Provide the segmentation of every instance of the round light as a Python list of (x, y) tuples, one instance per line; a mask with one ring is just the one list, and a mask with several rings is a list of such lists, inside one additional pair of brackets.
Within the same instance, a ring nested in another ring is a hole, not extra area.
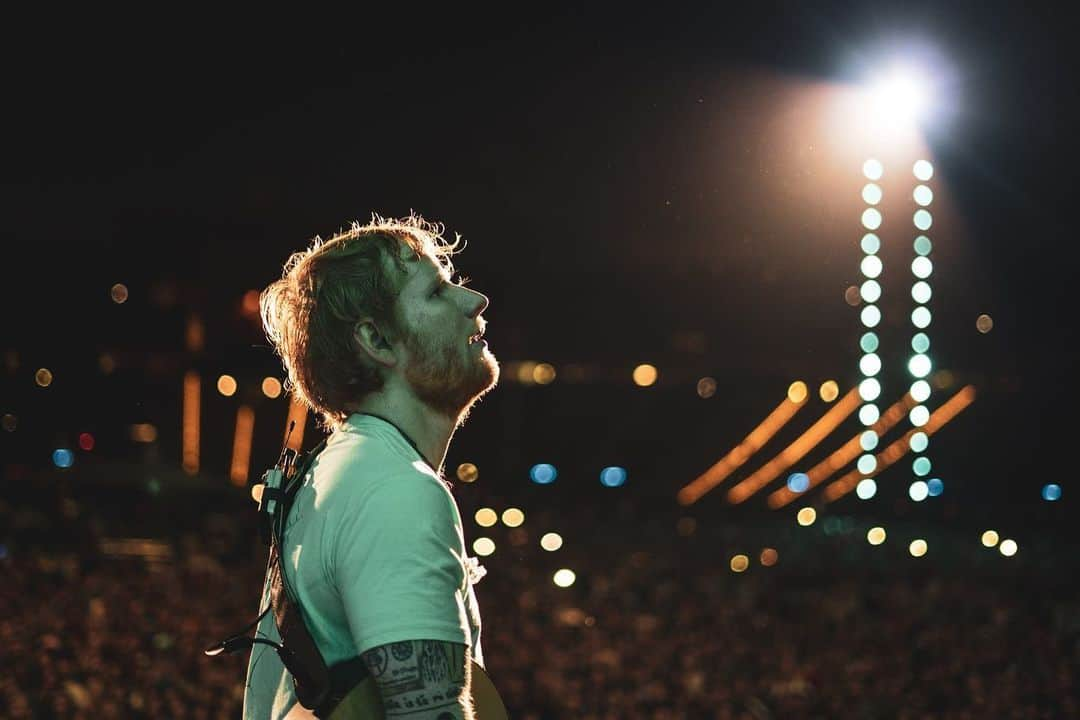
[(881, 187), (874, 183), (869, 183), (862, 189), (862, 197), (865, 202), (870, 205), (876, 205), (881, 201), (883, 194)]
[(773, 548), (767, 548), (769, 547), (763, 549), (759, 555), (759, 560), (762, 565), (768, 567), (774, 566), (777, 562), (778, 558), (778, 552)]
[(925, 555), (927, 551), (927, 544), (925, 540), (921, 539), (916, 539), (909, 544), (909, 553), (914, 557), (920, 557)]
[(121, 304), (127, 300), (129, 296), (128, 288), (123, 283), (115, 283), (110, 289), (110, 296), (114, 303)]
[(926, 182), (932, 178), (934, 171), (932, 164), (926, 160), (920, 159), (913, 164), (913, 173), (916, 178), (921, 181)]
[(932, 274), (933, 268), (933, 263), (928, 257), (920, 256), (914, 259), (911, 264), (912, 273), (917, 277), (921, 279), (926, 279)]
[(932, 250), (932, 243), (928, 237), (924, 235), (921, 235), (916, 237), (913, 243), (914, 251), (920, 256), (924, 256), (929, 255)]
[(859, 410), (858, 415), (860, 422), (865, 426), (870, 426), (877, 422), (880, 416), (879, 411), (876, 405), (871, 403), (866, 403)]
[(865, 233), (860, 242), (860, 247), (863, 252), (870, 255), (876, 254), (880, 250), (881, 244), (880, 238), (875, 233)]
[(930, 325), (932, 320), (932, 315), (928, 308), (924, 306), (918, 306), (911, 312), (911, 320), (913, 325), (920, 329), (924, 329)]
[(265, 377), (261, 384), (261, 389), (263, 393), (267, 398), (274, 399), (278, 398), (281, 394), (283, 389), (280, 381), (274, 377)]
[(232, 376), (225, 374), (219, 377), (217, 381), (217, 388), (220, 394), (227, 397), (234, 395), (237, 390), (237, 382)]
[(1006, 539), (1001, 541), (999, 548), (1001, 554), (1007, 557), (1010, 557), (1015, 555), (1018, 549), (1017, 543), (1011, 539)]
[(912, 425), (916, 427), (921, 427), (926, 424), (929, 418), (929, 410), (923, 405), (917, 405), (912, 408), (909, 414), (909, 419)]
[(730, 559), (730, 567), (733, 572), (743, 572), (749, 567), (749, 560), (747, 556), (743, 554), (737, 554)]
[(876, 208), (867, 208), (862, 214), (861, 218), (862, 224), (867, 230), (876, 230), (882, 224), (882, 215)]
[(913, 222), (916, 228), (925, 231), (931, 227), (932, 223), (932, 216), (930, 212), (924, 209), (920, 209), (915, 212), (913, 216)]
[(878, 355), (873, 353), (869, 353), (862, 356), (859, 362), (860, 371), (866, 376), (872, 376), (877, 374), (881, 369), (881, 361)]
[(863, 275), (869, 278), (875, 278), (879, 276), (883, 268), (882, 260), (877, 255), (865, 255), (860, 263), (860, 269)]
[(909, 488), (909, 495), (912, 500), (916, 502), (920, 502), (926, 499), (929, 494), (929, 489), (927, 483), (921, 480), (913, 481)]
[(979, 333), (986, 334), (993, 328), (993, 321), (990, 315), (984, 314), (980, 314), (976, 321), (976, 327)]
[(859, 293), (863, 301), (870, 303), (874, 303), (878, 301), (882, 294), (882, 290), (880, 284), (875, 280), (870, 279), (863, 282), (860, 288)]
[(456, 473), (457, 478), (462, 482), (469, 483), (475, 482), (478, 478), (478, 469), (473, 463), (461, 463), (457, 468)]
[(939, 478), (934, 478), (927, 481), (928, 492), (931, 497), (935, 497), (941, 495), (943, 491), (943, 483)]
[(839, 392), (838, 384), (832, 380), (823, 382), (819, 389), (820, 398), (825, 402), (831, 402), (837, 399)]
[(632, 377), (635, 384), (641, 387), (645, 387), (653, 385), (656, 381), (658, 377), (658, 372), (656, 368), (649, 364), (641, 364), (634, 369)]
[(1061, 489), (1059, 485), (1051, 483), (1046, 485), (1042, 488), (1042, 498), (1047, 501), (1057, 501), (1061, 496)]
[(525, 521), (525, 515), (520, 509), (514, 508), (508, 508), (503, 513), (501, 518), (504, 525), (512, 528), (519, 527)]
[(908, 363), (909, 372), (916, 378), (924, 378), (931, 372), (931, 362), (928, 356), (920, 353), (912, 356)]
[(856, 494), (860, 499), (865, 500), (871, 499), (876, 493), (877, 488), (875, 479), (870, 478), (865, 478), (860, 480), (856, 487)]
[(18, 421), (17, 417), (16, 415), (9, 413), (4, 414), (0, 423), (4, 431), (9, 432), (13, 432), (17, 429)]
[(920, 379), (912, 383), (910, 389), (910, 393), (913, 399), (919, 403), (925, 402), (931, 396), (931, 388), (928, 382)]
[(925, 353), (929, 350), (930, 344), (930, 340), (928, 335), (922, 332), (919, 332), (912, 336), (911, 346), (914, 351), (918, 353)]
[(881, 388), (879, 381), (874, 378), (866, 378), (859, 383), (858, 390), (859, 396), (865, 401), (870, 402), (875, 400), (880, 396)]
[(797, 521), (800, 526), (808, 526), (814, 523), (816, 519), (816, 511), (811, 507), (803, 507), (797, 514)]
[(543, 535), (540, 541), (541, 547), (545, 550), (551, 552), (555, 551), (562, 547), (563, 543), (562, 537), (558, 533), (550, 532)]
[(789, 490), (796, 493), (801, 493), (806, 491), (809, 487), (809, 478), (807, 474), (803, 473), (792, 473), (787, 479), (786, 485)]
[(865, 161), (862, 168), (864, 176), (871, 180), (877, 180), (882, 177), (884, 169), (881, 162), (874, 158), (870, 158)]
[(533, 466), (529, 472), (530, 479), (535, 483), (545, 485), (554, 482), (558, 474), (556, 469), (553, 465), (545, 463), (541, 463)]
[(862, 300), (859, 288), (853, 285), (846, 288), (844, 295), (845, 302), (852, 307), (858, 306)]
[(700, 398), (705, 399), (711, 398), (715, 393), (717, 388), (717, 384), (715, 379), (711, 377), (703, 377), (697, 382), (696, 391)]
[(787, 396), (792, 403), (801, 403), (808, 397), (808, 389), (804, 381), (796, 381), (789, 385)]
[(473, 551), (480, 556), (489, 556), (493, 554), (495, 550), (495, 544), (492, 539), (485, 537), (478, 537), (473, 544)]
[(627, 476), (626, 470), (620, 467), (611, 466), (603, 469), (600, 474), (600, 480), (601, 484), (607, 487), (617, 487), (621, 486), (625, 483)]
[(886, 539), (886, 533), (883, 527), (872, 527), (867, 534), (867, 539), (870, 545), (881, 545)]
[(994, 547), (999, 541), (999, 536), (997, 532), (993, 530), (987, 530), (982, 534), (981, 539), (982, 544), (986, 547)]
[(482, 508), (477, 510), (474, 516), (475, 522), (482, 527), (490, 527), (496, 524), (498, 517), (497, 513), (492, 508)]
[(922, 431), (917, 431), (912, 434), (909, 439), (909, 446), (912, 451), (918, 453), (925, 451), (929, 443), (929, 439), (926, 433)]
[(57, 468), (68, 468), (72, 466), (74, 461), (74, 454), (70, 449), (64, 448), (57, 448), (52, 454), (52, 461)]
[(866, 353), (875, 352), (879, 346), (879, 341), (877, 335), (873, 332), (865, 332), (860, 339), (860, 348)]
[(869, 452), (875, 449), (879, 443), (879, 437), (876, 431), (872, 430), (866, 430), (860, 434), (860, 447), (865, 451)]
[(78, 439), (79, 448), (88, 452), (94, 449), (95, 443), (95, 437), (90, 433), (84, 432), (79, 434)]
[(928, 303), (932, 296), (932, 291), (930, 285), (924, 281), (919, 281), (913, 284), (911, 292), (912, 298), (918, 303), (923, 304)]
[(930, 473), (931, 467), (931, 461), (926, 457), (918, 457), (913, 461), (912, 466), (913, 472), (916, 476), (923, 477)]
[(877, 460), (875, 456), (871, 454), (864, 454), (857, 460), (857, 468), (860, 473), (864, 475), (868, 475), (874, 472), (877, 467)]
[(537, 384), (544, 385), (552, 383), (556, 377), (556, 373), (555, 369), (551, 364), (545, 363), (538, 363), (533, 370), (533, 381)]
[(553, 576), (553, 581), (556, 586), (565, 588), (573, 585), (576, 579), (575, 573), (569, 569), (564, 568), (556, 571)]
[(914, 188), (913, 194), (913, 198), (916, 203), (921, 206), (929, 206), (933, 199), (933, 192), (927, 185), (919, 185)]
[(876, 305), (866, 305), (862, 310), (860, 314), (860, 319), (863, 325), (870, 328), (875, 327), (881, 322), (881, 313)]
[(53, 375), (51, 371), (46, 368), (39, 368), (35, 374), (35, 383), (40, 387), (47, 387), (53, 382)]

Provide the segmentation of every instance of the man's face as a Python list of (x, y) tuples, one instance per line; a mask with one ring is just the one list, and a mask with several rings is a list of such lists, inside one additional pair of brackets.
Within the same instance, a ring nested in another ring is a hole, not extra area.
[(499, 376), (498, 362), (483, 340), (470, 341), (487, 325), (481, 314), (488, 306), (488, 298), (480, 293), (455, 283), (431, 256), (423, 255), (418, 261), (413, 255), (407, 263), (407, 277), (398, 299), (398, 316), (403, 328), (402, 338), (407, 352), (404, 367), (404, 376), (419, 399), (434, 410), (463, 423), (473, 404), (496, 384)]

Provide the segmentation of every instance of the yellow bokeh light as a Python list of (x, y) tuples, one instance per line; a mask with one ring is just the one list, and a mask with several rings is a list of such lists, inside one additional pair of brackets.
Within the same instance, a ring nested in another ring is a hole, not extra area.
[(282, 394), (282, 384), (277, 378), (268, 376), (264, 378), (261, 384), (261, 389), (264, 395), (271, 399), (276, 399)]
[(1017, 543), (1011, 539), (1005, 539), (1000, 542), (999, 550), (1003, 556), (1010, 557), (1015, 555), (1018, 549)]
[(139, 423), (131, 426), (131, 437), (133, 441), (143, 443), (151, 443), (156, 441), (158, 433), (156, 428), (153, 424), (147, 423)]
[(633, 380), (636, 385), (643, 387), (651, 386), (655, 383), (658, 377), (658, 371), (653, 365), (647, 364), (641, 364), (636, 367), (633, 372)]
[(999, 541), (999, 536), (997, 532), (993, 530), (987, 530), (982, 534), (981, 539), (982, 544), (986, 547), (993, 547), (997, 545)]
[(241, 303), (242, 312), (246, 315), (253, 316), (259, 313), (260, 305), (260, 291), (253, 289), (246, 291), (243, 297)]
[(556, 571), (553, 576), (553, 580), (554, 584), (560, 587), (568, 587), (574, 584), (576, 577), (575, 573), (571, 569), (564, 568)]
[(475, 482), (478, 478), (478, 469), (474, 464), (465, 462), (459, 465), (456, 471), (456, 475), (461, 482), (468, 483)]
[(53, 375), (51, 371), (46, 368), (39, 368), (35, 374), (35, 383), (42, 388), (47, 387), (53, 382)]
[(485, 537), (478, 537), (473, 544), (473, 551), (480, 556), (488, 556), (494, 553), (496, 548), (494, 541), (492, 539)]
[(492, 508), (482, 508), (477, 510), (474, 517), (477, 524), (482, 527), (490, 527), (496, 524), (498, 517), (497, 513)]
[(562, 547), (563, 543), (562, 537), (558, 533), (550, 532), (541, 537), (540, 544), (543, 549), (547, 551), (555, 551)]
[(980, 314), (976, 321), (976, 327), (979, 333), (986, 334), (993, 328), (993, 319), (987, 314)]
[(225, 374), (219, 377), (217, 381), (217, 389), (222, 395), (228, 397), (234, 395), (237, 390), (237, 382), (232, 376)]
[(839, 394), (838, 384), (834, 380), (829, 380), (820, 385), (819, 394), (822, 400), (826, 402), (832, 402), (836, 400)]
[(814, 508), (808, 507), (803, 507), (797, 514), (797, 521), (800, 526), (808, 526), (814, 523), (816, 519), (816, 512)]
[(870, 545), (880, 545), (885, 542), (887, 536), (884, 528), (878, 526), (870, 529), (867, 534), (867, 539)]
[(123, 283), (115, 283), (110, 290), (110, 296), (114, 303), (121, 304), (127, 300), (129, 296), (128, 288)]
[(787, 393), (788, 399), (792, 402), (797, 404), (803, 402), (807, 398), (808, 390), (804, 381), (794, 381), (789, 387)]
[(551, 364), (545, 363), (540, 363), (533, 368), (532, 377), (533, 381), (538, 384), (543, 385), (549, 384), (555, 380), (556, 376), (555, 368)]
[(502, 515), (502, 522), (508, 527), (517, 527), (524, 523), (525, 517), (524, 513), (520, 509), (514, 508), (507, 508)]
[(776, 564), (778, 560), (778, 552), (773, 548), (769, 548), (767, 547), (762, 550), (759, 557), (759, 561), (763, 566), (770, 567)]
[(534, 374), (538, 364), (531, 361), (526, 361), (518, 364), (516, 376), (519, 383), (526, 384), (531, 384), (535, 382), (534, 378)]
[(730, 565), (731, 570), (735, 572), (743, 572), (749, 567), (749, 560), (747, 556), (743, 554), (737, 554), (731, 558)]
[(916, 539), (909, 544), (909, 553), (914, 557), (921, 557), (925, 555), (928, 549), (927, 542), (923, 539)]
[(704, 377), (698, 380), (696, 389), (699, 396), (703, 399), (711, 398), (715, 393), (717, 388), (717, 384), (715, 379), (711, 377)]

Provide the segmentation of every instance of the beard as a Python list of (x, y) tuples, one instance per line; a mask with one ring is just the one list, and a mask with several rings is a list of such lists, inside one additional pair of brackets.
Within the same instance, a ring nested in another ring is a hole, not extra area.
[(473, 357), (473, 349), (469, 345), (467, 353), (462, 353), (460, 347), (453, 342), (441, 342), (423, 339), (413, 332), (409, 332), (404, 341), (411, 360), (405, 372), (405, 377), (419, 400), (430, 408), (447, 417), (455, 418), (458, 427), (466, 420), (474, 404), (497, 384), (500, 372), (497, 359), (486, 347), (481, 349), (478, 357)]

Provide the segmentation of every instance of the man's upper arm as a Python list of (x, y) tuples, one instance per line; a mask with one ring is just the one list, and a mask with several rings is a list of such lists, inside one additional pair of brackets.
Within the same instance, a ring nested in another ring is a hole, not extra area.
[(362, 657), (378, 688), (388, 718), (405, 717), (409, 720), (472, 720), (471, 695), (471, 655), (469, 647), (463, 644), (432, 640), (412, 640), (381, 645), (364, 652)]

